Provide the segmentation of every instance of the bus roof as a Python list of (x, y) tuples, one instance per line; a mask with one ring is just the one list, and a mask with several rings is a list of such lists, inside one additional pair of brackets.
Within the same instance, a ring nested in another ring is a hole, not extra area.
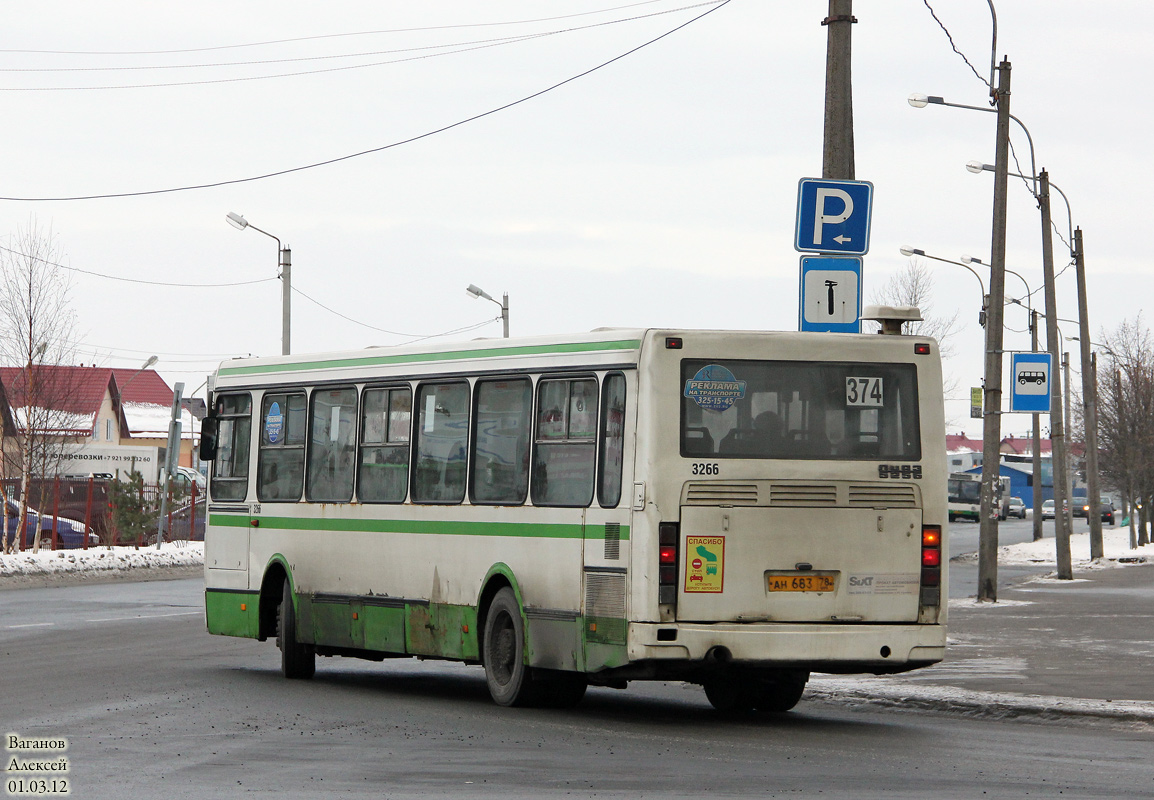
[(416, 377), (449, 372), (478, 373), (507, 371), (546, 361), (550, 368), (582, 367), (601, 368), (637, 366), (645, 342), (658, 337), (772, 337), (790, 342), (833, 336), (873, 349), (889, 340), (903, 340), (908, 343), (912, 337), (883, 337), (865, 334), (800, 333), (796, 331), (734, 331), (663, 328), (600, 328), (586, 333), (557, 334), (509, 339), (499, 338), (389, 346), (373, 346), (359, 350), (235, 359), (222, 362), (216, 373), (216, 387), (290, 383), (298, 381), (320, 382), (377, 378), (392, 373)]

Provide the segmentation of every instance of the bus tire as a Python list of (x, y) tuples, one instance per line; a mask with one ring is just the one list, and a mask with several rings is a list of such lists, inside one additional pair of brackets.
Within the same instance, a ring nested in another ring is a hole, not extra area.
[(532, 670), (525, 664), (525, 641), (523, 620), (517, 599), (511, 588), (503, 587), (494, 597), (486, 615), (482, 655), (488, 688), (494, 702), (503, 706), (517, 706), (530, 705), (537, 699), (533, 684)]
[(315, 673), (315, 651), (312, 645), (301, 643), (297, 640), (297, 623), (290, 582), (286, 579), (283, 584), (281, 603), (278, 608), (277, 645), (281, 652), (282, 671), (285, 677), (291, 679), (310, 679)]
[(757, 711), (765, 713), (779, 713), (786, 712), (794, 708), (802, 696), (809, 677), (809, 671), (784, 670), (774, 675), (757, 678), (753, 688), (752, 704)]

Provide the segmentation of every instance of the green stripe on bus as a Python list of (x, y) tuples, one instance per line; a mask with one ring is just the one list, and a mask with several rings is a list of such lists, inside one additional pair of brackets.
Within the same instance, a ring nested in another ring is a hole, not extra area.
[[(250, 527), (253, 521), (259, 521), (259, 528), (303, 530), (483, 536), (506, 536), (530, 538), (576, 539), (604, 539), (604, 525), (588, 525), (556, 523), (480, 522), (444, 520), (413, 520), (345, 519), (239, 515), (212, 513), (209, 517), (209, 525), (221, 527)], [(619, 539), (627, 541), (629, 537), (629, 526), (621, 526)]]
[(353, 368), (466, 359), (473, 359), (531, 355), (626, 350), (640, 349), (641, 340), (619, 340), (603, 342), (586, 342), (550, 345), (530, 345), (396, 355), (378, 355), (317, 361), (305, 361), (289, 364), (273, 364), (249, 366), (221, 367), (218, 374), (223, 377), (344, 368)]

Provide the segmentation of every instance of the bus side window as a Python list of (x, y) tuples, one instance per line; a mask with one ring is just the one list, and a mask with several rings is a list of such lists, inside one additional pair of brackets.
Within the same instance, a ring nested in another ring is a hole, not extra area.
[(446, 384), (423, 384), (418, 388), (417, 407), (418, 418), (415, 433), (415, 464), (412, 477), (412, 500), (418, 503), (460, 503), (464, 497), (466, 486), (467, 449), (469, 434), (469, 402), (470, 388), (467, 383), (458, 382)]
[(529, 455), (532, 409), (532, 386), (528, 379), (495, 381), (479, 381), (475, 387), (475, 411), (472, 480), (470, 499), (472, 503), (487, 504), (519, 505), (525, 502), (528, 491)]
[(251, 397), (247, 394), (219, 396), (216, 401), (216, 415), (218, 419), (217, 450), (213, 464), (211, 493), (214, 500), (243, 501), (247, 495), (249, 470), (251, 422)]
[(535, 505), (581, 507), (589, 505), (593, 497), (596, 449), (597, 381), (593, 377), (580, 379), (544, 380), (540, 381), (532, 480), (532, 500)]
[(358, 474), (358, 496), (362, 503), (401, 503), (405, 499), (408, 485), (409, 453), (412, 395), (408, 386), (400, 388), (365, 390), (362, 403), (361, 440)]
[(305, 433), (307, 416), (305, 394), (266, 394), (262, 402), (261, 433), (257, 487), (257, 498), (262, 501), (283, 501), (294, 502), (300, 499), (303, 486)]
[(354, 478), (355, 428), (357, 404), (357, 391), (352, 387), (314, 390), (310, 398), (312, 407), (308, 454), (307, 487), (306, 498), (312, 502), (347, 502), (352, 498)]
[(626, 382), (623, 374), (610, 374), (604, 379), (602, 392), (601, 415), (601, 444), (598, 471), (599, 476), (598, 491), (598, 501), (601, 506), (609, 508), (617, 506), (621, 498), (626, 397)]

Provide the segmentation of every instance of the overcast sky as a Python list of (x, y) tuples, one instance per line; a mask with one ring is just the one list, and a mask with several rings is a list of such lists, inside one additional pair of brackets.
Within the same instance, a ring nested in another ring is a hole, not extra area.
[[(225, 213), (235, 211), (293, 248), (293, 353), (389, 345), (481, 324), (453, 337), (501, 336), (497, 306), (465, 295), (469, 282), (510, 299), (512, 335), (583, 331), (606, 325), (796, 330), (799, 256), (793, 248), (797, 181), (821, 173), (827, 0), (696, 2), (692, 0), (428, 0), (424, 2), (204, 2), (189, 4), (39, 0), (7, 14), (1, 35), (0, 242), (31, 221), (53, 231), (63, 264), (73, 268), (80, 362), (131, 368), (157, 353), (161, 375), (194, 390), (222, 357), (280, 354), (280, 286), (274, 240), (228, 226)], [(1036, 162), (1071, 199), (1073, 223), (1084, 231), (1092, 332), (1133, 319), (1152, 297), (1147, 217), (1151, 184), (1148, 32), (1154, 27), (1154, 4), (1132, 0), (998, 1), (998, 53), (1013, 62), (1011, 110), (1032, 133)], [(922, 0), (860, 0), (854, 5), (853, 62), (857, 178), (875, 183), (871, 246), (863, 271), (866, 303), (905, 262), (903, 243), (949, 259), (969, 254), (989, 261), (993, 180), (964, 170), (967, 160), (994, 161), (995, 114), (906, 103), (912, 91), (988, 108), (988, 87), (957, 53)], [(968, 419), (968, 386), (978, 386), (982, 367), (978, 282), (961, 267), (931, 262), (935, 278), (932, 315), (961, 315), (947, 370), (959, 387), (947, 406), (948, 429), (980, 437), (980, 424)], [(1028, 188), (1010, 183), (1008, 265), (1026, 277), (1041, 308), (1040, 221)], [(988, 80), (992, 15), (983, 0), (929, 0), (962, 54)], [(415, 141), (336, 163), (261, 180), (139, 197), (41, 201), (30, 200), (155, 191), (260, 176), (403, 142), (515, 103), (667, 34), (664, 38), (539, 96)], [(1005, 349), (1028, 349), (1025, 311), (1009, 306)], [(1077, 318), (1073, 269), (1058, 278), (1059, 316)], [(1015, 125), (1012, 139), (1023, 170), (1030, 171), (1030, 143)], [(1009, 415), (1002, 431), (1025, 434), (1029, 416)], [(1067, 237), (1066, 209), (1055, 196), (1055, 221)], [(1007, 295), (1022, 297), (1021, 282), (1008, 275)], [(1055, 239), (1058, 267), (1067, 263), (1067, 246)], [(139, 283), (244, 284), (201, 288)]]

